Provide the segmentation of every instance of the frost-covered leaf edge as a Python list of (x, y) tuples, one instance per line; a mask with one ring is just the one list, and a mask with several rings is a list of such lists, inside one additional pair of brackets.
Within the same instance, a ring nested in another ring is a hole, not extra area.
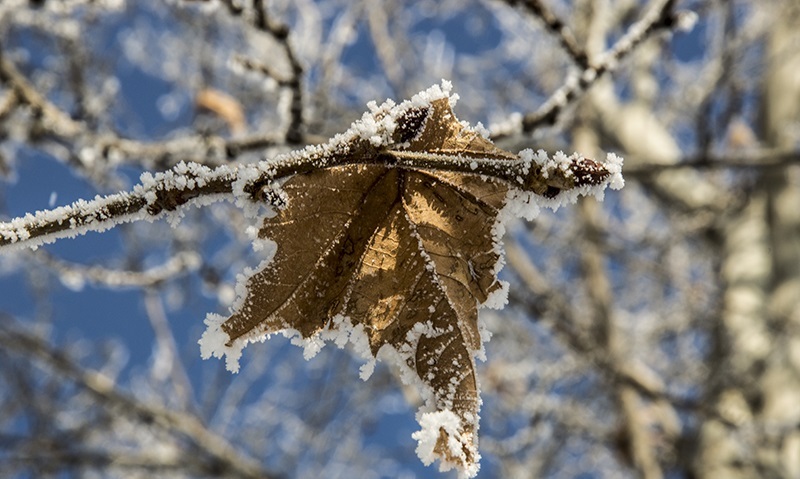
[[(368, 361), (362, 366), (360, 375), (363, 380), (368, 379), (379, 359), (395, 366), (404, 384), (412, 384), (425, 400), (415, 417), (422, 428), (411, 436), (418, 441), (417, 454), (426, 465), (439, 458), (441, 472), (457, 468), (461, 477), (473, 477), (478, 473), (480, 456), (477, 449), (478, 416), (470, 425), (474, 427), (474, 437), (461, 437), (460, 431), (466, 429), (460, 418), (451, 410), (436, 410), (434, 392), (405, 361), (405, 357), (414, 351), (400, 351), (388, 344), (384, 345), (374, 357), (370, 351), (368, 338), (361, 325), (354, 326), (348, 317), (338, 316), (333, 322), (310, 338), (303, 338), (299, 331), (287, 328), (278, 332), (291, 340), (292, 344), (302, 347), (305, 360), (312, 359), (329, 340), (341, 348), (352, 342), (355, 353)], [(397, 105), (391, 99), (378, 106), (373, 102), (368, 105), (370, 109), (345, 132), (337, 135), (325, 145), (308, 147), (304, 149), (261, 162), (246, 176), (242, 176), (233, 186), (235, 197), (252, 199), (243, 189), (245, 184), (261, 173), (269, 173), (276, 161), (301, 161), (310, 157), (324, 158), (336, 154), (339, 148), (356, 138), (367, 139), (375, 146), (392, 146), (393, 120), (411, 108), (429, 107), (433, 101), (447, 97), (452, 107), (458, 99), (457, 95), (450, 95), (451, 83), (443, 80), (441, 86), (436, 85)], [(590, 195), (602, 200), (606, 188), (619, 189), (624, 183), (621, 174), (622, 160), (610, 152), (605, 164), (611, 174), (601, 184), (587, 185), (560, 191), (552, 199), (511, 187), (505, 205), (501, 210), (492, 228), (498, 260), (494, 269), (495, 275), (502, 269), (504, 262), (501, 239), (505, 231), (505, 223), (516, 218), (534, 219), (543, 207), (555, 210), (562, 206), (576, 202), (579, 197)], [(263, 342), (272, 335), (254, 331), (231, 341), (221, 327), (227, 317), (211, 313), (206, 318), (207, 330), (199, 341), (203, 360), (213, 356), (219, 358), (225, 357), (227, 370), (238, 373), (243, 347), (252, 342)], [(559, 151), (551, 158), (542, 150), (535, 152), (529, 149), (519, 153), (520, 160), (541, 166), (544, 174), (559, 168), (562, 174), (579, 155), (568, 156)], [(230, 309), (235, 312), (243, 303), (247, 294), (246, 286), (250, 277), (269, 263), (269, 258), (253, 269), (248, 268), (237, 277), (236, 293), (237, 297)], [(449, 451), (454, 457), (464, 456), (464, 446), (472, 453), (472, 461), (453, 462), (434, 452), (439, 432), (445, 430)], [(507, 303), (508, 283), (500, 281), (501, 288), (492, 293), (480, 307), (501, 308)], [(491, 336), (479, 316), (480, 349), (470, 350), (473, 359), (485, 360), (485, 344)], [(482, 134), (481, 130), (473, 128), (462, 120), (463, 127)], [(407, 338), (407, 344), (414, 344), (414, 338)], [(246, 208), (246, 202), (236, 203)], [(416, 334), (421, 335), (426, 331), (418, 330)], [(275, 190), (280, 194), (279, 185)]]

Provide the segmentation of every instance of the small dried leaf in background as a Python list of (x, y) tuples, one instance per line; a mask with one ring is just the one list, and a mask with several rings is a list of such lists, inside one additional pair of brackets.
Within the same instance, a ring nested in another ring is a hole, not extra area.
[(209, 111), (218, 116), (226, 122), (232, 136), (238, 136), (246, 133), (246, 118), (242, 107), (238, 100), (224, 92), (210, 88), (206, 88), (197, 93), (195, 100), (196, 105), (200, 108)]

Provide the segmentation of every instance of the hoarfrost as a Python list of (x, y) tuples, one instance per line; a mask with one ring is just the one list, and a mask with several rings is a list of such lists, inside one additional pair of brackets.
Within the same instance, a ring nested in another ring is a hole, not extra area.
[[(435, 85), (398, 105), (390, 99), (381, 104), (370, 102), (366, 113), (345, 132), (323, 145), (314, 145), (252, 165), (212, 169), (193, 163), (180, 163), (171, 170), (156, 174), (144, 173), (133, 192), (95, 198), (93, 202), (78, 201), (69, 206), (30, 215), (0, 225), (0, 236), (13, 242), (23, 241), (30, 237), (30, 227), (47, 222), (70, 222), (71, 230), (42, 236), (25, 245), (34, 247), (59, 237), (74, 236), (90, 230), (101, 231), (120, 223), (139, 219), (152, 220), (165, 217), (174, 225), (182, 218), (182, 211), (166, 211), (159, 192), (172, 190), (189, 191), (205, 186), (210, 180), (225, 176), (235, 179), (231, 188), (235, 202), (248, 216), (257, 217), (263, 213), (264, 202), (258, 199), (265, 195), (276, 208), (288, 204), (289, 198), (276, 178), (279, 165), (325, 168), (348, 152), (352, 144), (366, 142), (375, 147), (392, 147), (394, 133), (401, 117), (413, 108), (430, 108), (433, 102), (446, 98), (452, 107), (459, 98), (451, 93), (451, 83), (442, 79), (441, 85)], [(436, 329), (431, 321), (416, 323), (397, 347), (385, 343), (376, 355), (372, 353), (369, 337), (362, 324), (354, 324), (350, 318), (339, 315), (330, 319), (321, 330), (305, 338), (296, 330), (287, 327), (279, 332), (301, 347), (305, 358), (312, 359), (329, 341), (341, 348), (350, 343), (355, 353), (368, 361), (360, 369), (360, 377), (365, 380), (373, 373), (377, 360), (385, 360), (397, 368), (404, 383), (413, 385), (426, 401), (417, 416), (421, 429), (412, 436), (418, 441), (417, 454), (426, 465), (439, 458), (442, 472), (457, 467), (461, 475), (472, 477), (478, 472), (475, 432), (479, 421), (475, 414), (460, 417), (450, 409), (458, 378), (454, 378), (449, 391), (434, 391), (428, 378), (420, 378), (416, 370), (416, 354), (421, 337), (433, 338), (445, 332)], [(520, 217), (531, 219), (537, 216), (542, 207), (554, 209), (575, 202), (579, 196), (590, 195), (602, 199), (606, 187), (619, 190), (624, 184), (621, 159), (610, 152), (604, 166), (611, 173), (601, 184), (561, 190), (550, 199), (512, 186), (492, 229), (495, 250), (499, 258), (493, 272), (497, 274), (503, 265), (501, 240), (508, 220)], [(269, 337), (264, 328), (257, 327), (232, 341), (222, 327), (227, 318), (210, 313), (205, 320), (207, 328), (199, 341), (202, 358), (225, 357), (227, 370), (238, 372), (243, 348), (250, 342), (263, 341)], [(529, 149), (519, 153), (521, 175), (528, 175), (533, 168), (542, 178), (571, 179), (576, 174), (572, 167), (579, 158), (576, 154), (569, 156), (560, 151), (550, 157), (542, 150), (535, 152)], [(149, 214), (146, 209), (111, 219), (106, 209), (112, 202), (127, 201), (136, 198), (158, 208), (159, 214)], [(247, 269), (237, 279), (231, 311), (240, 311), (244, 306), (248, 282), (254, 273), (266, 267), (271, 257), (254, 269)], [(502, 286), (491, 293), (481, 307), (501, 309), (507, 302), (508, 283), (501, 282)], [(479, 315), (480, 350), (468, 350), (470, 362), (474, 357), (485, 359), (484, 344), (491, 336)], [(266, 248), (270, 255), (275, 253), (274, 243), (259, 239), (257, 228), (248, 231), (255, 250)], [(411, 219), (412, 233), (420, 243), (419, 252), (429, 272), (436, 270)], [(203, 195), (188, 204), (207, 204), (229, 195)], [(246, 191), (257, 180), (264, 184), (259, 196)], [(473, 170), (479, 167), (478, 159), (461, 159)], [(435, 450), (444, 433), (445, 451)], [(446, 288), (434, 274), (433, 280), (443, 292)], [(476, 131), (483, 135), (489, 134), (480, 124)], [(435, 313), (436, 307), (430, 306), (429, 313)]]
[[(422, 429), (412, 434), (412, 438), (418, 441), (416, 452), (421, 461), (427, 466), (431, 464), (436, 460), (440, 460), (439, 471), (445, 472), (455, 468), (459, 471), (459, 477), (473, 477), (478, 474), (480, 456), (471, 437), (464, 437), (463, 428), (460, 418), (450, 409), (419, 414), (418, 421)], [(436, 451), (437, 442), (443, 434), (447, 438), (445, 451)], [(468, 447), (473, 457), (470, 462), (467, 457), (463, 446)], [(448, 460), (448, 457), (457, 458), (459, 462)], [(470, 464), (465, 468), (462, 464)]]
[[(430, 320), (414, 324), (400, 343), (395, 346), (386, 342), (375, 355), (371, 350), (369, 338), (362, 324), (353, 324), (350, 318), (339, 315), (328, 320), (322, 329), (305, 338), (296, 330), (288, 327), (278, 332), (292, 339), (292, 344), (302, 347), (304, 358), (309, 359), (316, 355), (327, 342), (333, 342), (340, 348), (350, 343), (355, 353), (368, 361), (360, 368), (360, 377), (365, 380), (371, 375), (378, 360), (390, 363), (399, 373), (401, 380), (419, 391), (425, 402), (416, 415), (422, 429), (412, 436), (418, 441), (417, 454), (426, 465), (440, 459), (440, 470), (458, 469), (461, 477), (474, 477), (478, 470), (477, 432), (478, 424), (477, 414), (458, 415), (452, 408), (453, 398), (460, 379), (454, 376), (448, 385), (437, 391), (431, 385), (432, 377), (421, 378), (417, 372), (417, 351), (421, 337), (434, 338), (452, 330), (453, 326), (437, 330)], [(309, 163), (318, 168), (333, 166), (339, 155), (348, 153), (352, 145), (368, 143), (374, 147), (392, 147), (399, 118), (412, 108), (429, 108), (434, 101), (447, 98), (452, 106), (458, 98), (450, 93), (452, 85), (444, 79), (440, 85), (436, 85), (400, 104), (389, 100), (379, 105), (373, 101), (368, 104), (368, 111), (345, 132), (334, 137), (325, 145), (314, 145), (259, 163), (251, 168), (241, 170), (233, 188), (238, 204), (243, 207), (253, 206), (252, 195), (245, 193), (245, 187), (257, 179), (268, 178), (276, 174), (276, 165)], [(519, 187), (509, 187), (505, 205), (500, 212), (492, 229), (494, 248), (499, 258), (493, 272), (498, 274), (503, 265), (501, 240), (505, 230), (505, 223), (515, 218), (534, 219), (543, 207), (554, 209), (576, 201), (579, 196), (592, 195), (601, 198), (606, 187), (619, 190), (624, 184), (621, 174), (622, 160), (612, 153), (607, 156), (605, 167), (611, 174), (598, 185), (560, 189), (551, 199), (519, 188), (524, 184), (523, 177), (537, 172), (543, 179), (579, 184), (596, 183), (597, 177), (580, 178), (573, 167), (583, 158), (576, 154), (568, 156), (560, 151), (550, 157), (544, 150), (534, 151), (529, 149), (519, 153)], [(257, 327), (233, 341), (226, 341), (226, 335), (220, 330), (221, 316), (209, 315), (206, 322), (210, 328), (200, 341), (203, 358), (225, 356), (228, 369), (237, 371), (242, 349), (248, 342), (265, 340), (269, 334)], [(468, 349), (469, 361), (486, 358), (484, 346), (491, 336), (480, 314), (478, 318), (479, 350)], [(239, 277), (236, 289), (237, 297), (231, 309), (237, 312), (243, 305), (249, 278), (267, 265), (263, 264)], [(500, 281), (501, 287), (492, 292), (480, 307), (499, 309), (506, 305), (509, 285)], [(435, 272), (435, 267), (423, 244), (414, 222), (407, 218), (413, 236), (420, 242), (419, 253), (429, 271)], [(460, 159), (474, 171), (480, 166), (478, 159)], [(278, 185), (267, 187), (279, 195), (283, 193)], [(446, 291), (435, 274), (433, 280), (441, 290)], [(481, 135), (489, 135), (480, 125), (477, 130)], [(457, 366), (464, 358), (453, 358)], [(437, 308), (430, 306), (429, 313), (434, 314)], [(255, 228), (249, 235), (256, 237)]]
[[(581, 196), (593, 196), (599, 200), (603, 200), (606, 188), (618, 190), (624, 186), (622, 171), (623, 160), (614, 153), (608, 153), (603, 165), (610, 174), (604, 181), (596, 185), (585, 185), (566, 190), (561, 190), (558, 194), (551, 198), (538, 195), (532, 192), (515, 189), (509, 191), (505, 207), (498, 218), (497, 233), (497, 239), (501, 238), (504, 231), (502, 224), (519, 217), (529, 220), (536, 218), (543, 207), (556, 211), (561, 207), (575, 203)], [(534, 165), (541, 168), (541, 176), (546, 179), (550, 177), (558, 169), (561, 176), (567, 178), (574, 175), (570, 167), (574, 161), (582, 157), (577, 153), (568, 156), (559, 150), (550, 158), (544, 150), (534, 152), (530, 148), (520, 152), (519, 156), (528, 169)]]
[(499, 281), (500, 287), (490, 293), (485, 302), (481, 306), (482, 308), (497, 309), (497, 310), (502, 309), (506, 305), (508, 301), (509, 283), (506, 281)]
[(207, 328), (199, 341), (202, 359), (207, 359), (213, 356), (217, 358), (225, 357), (226, 363), (226, 369), (235, 373), (239, 371), (239, 360), (242, 354), (242, 350), (247, 343), (244, 341), (234, 341), (228, 346), (229, 336), (220, 328), (227, 318), (220, 315), (212, 313), (206, 316), (205, 323)]

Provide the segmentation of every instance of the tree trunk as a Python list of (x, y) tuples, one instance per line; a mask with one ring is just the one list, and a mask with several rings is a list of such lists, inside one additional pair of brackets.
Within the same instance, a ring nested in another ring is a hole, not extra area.
[[(796, 168), (767, 172), (758, 180), (757, 189), (740, 215), (723, 226), (721, 277), (724, 286), (723, 303), (717, 337), (716, 360), (712, 362), (712, 414), (701, 427), (694, 465), (697, 478), (800, 477), (800, 307), (800, 171)], [(766, 49), (767, 71), (763, 88), (763, 139), (771, 148), (788, 149), (797, 143), (791, 132), (800, 116), (800, 37), (797, 27), (800, 21), (800, 8), (796, 3), (790, 7), (775, 8), (776, 17)]]

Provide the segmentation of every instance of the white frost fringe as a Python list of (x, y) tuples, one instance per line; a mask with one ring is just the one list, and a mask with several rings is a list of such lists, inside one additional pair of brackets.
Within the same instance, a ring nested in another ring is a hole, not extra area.
[[(460, 431), (461, 427), (461, 420), (455, 413), (449, 410), (443, 410), (418, 414), (418, 421), (422, 429), (412, 434), (412, 438), (418, 441), (416, 452), (421, 461), (427, 466), (431, 464), (436, 460), (440, 460), (439, 471), (445, 472), (455, 468), (459, 471), (459, 477), (471, 478), (476, 476), (479, 469), (480, 455), (471, 437), (464, 437)], [(447, 436), (446, 455), (438, 455), (434, 450), (440, 435), (442, 429)], [(469, 461), (463, 447), (467, 447), (472, 455), (473, 461)], [(458, 458), (458, 462), (448, 460), (446, 456)]]
[[(371, 375), (378, 358), (398, 366), (403, 382), (415, 385), (422, 395), (426, 403), (416, 415), (421, 428), (411, 436), (419, 442), (415, 452), (426, 466), (440, 459), (439, 471), (458, 469), (459, 477), (470, 478), (478, 473), (480, 456), (477, 449), (477, 438), (464, 432), (462, 421), (452, 410), (431, 410), (436, 408), (433, 390), (418, 377), (406, 360), (413, 355), (419, 334), (434, 332), (426, 330), (424, 324), (419, 324), (408, 334), (406, 347), (399, 350), (384, 344), (376, 358), (371, 351), (368, 337), (362, 325), (354, 325), (349, 318), (337, 316), (322, 330), (310, 338), (302, 338), (299, 331), (289, 328), (279, 331), (296, 345), (303, 347), (305, 360), (314, 357), (328, 340), (341, 348), (351, 342), (355, 353), (369, 361), (362, 366), (360, 376), (364, 381)], [(441, 86), (435, 85), (399, 105), (390, 100), (378, 107), (371, 101), (369, 110), (344, 133), (335, 137), (329, 144), (309, 147), (303, 150), (286, 154), (283, 158), (294, 158), (334, 151), (357, 136), (366, 139), (376, 146), (392, 144), (391, 134), (397, 118), (410, 108), (429, 106), (436, 100), (448, 98), (452, 107), (459, 97), (451, 94), (451, 83), (443, 79)], [(575, 202), (579, 196), (592, 195), (602, 200), (605, 188), (619, 189), (625, 184), (621, 174), (622, 159), (611, 153), (606, 158), (605, 166), (611, 173), (610, 177), (600, 185), (586, 186), (563, 192), (551, 199), (513, 189), (509, 193), (506, 205), (499, 214), (493, 230), (496, 247), (501, 249), (501, 240), (507, 221), (520, 217), (531, 219), (537, 216), (542, 206), (556, 210), (561, 206)], [(226, 318), (216, 314), (209, 314), (205, 321), (207, 328), (199, 342), (203, 359), (213, 356), (219, 358), (225, 357), (227, 370), (238, 372), (242, 349), (250, 342), (267, 340), (269, 334), (255, 330), (227, 345), (230, 337), (220, 328)], [(551, 158), (543, 151), (525, 150), (519, 153), (520, 159), (529, 165), (536, 164), (542, 167), (545, 175), (557, 169), (566, 171), (575, 157), (558, 152)], [(267, 266), (268, 259), (253, 271), (249, 269), (238, 277), (236, 288), (237, 298), (231, 309), (235, 312), (242, 307), (247, 291), (247, 282), (254, 272)], [(501, 308), (506, 302), (508, 284), (504, 282), (502, 287), (485, 302), (482, 307)], [(479, 318), (481, 349), (473, 352), (477, 358), (485, 359), (483, 344), (492, 336)], [(446, 454), (440, 455), (434, 452), (442, 430), (447, 434)], [(273, 167), (278, 160), (261, 162), (251, 175)], [(241, 179), (234, 186), (235, 192), (247, 183)], [(498, 251), (500, 259), (495, 272), (502, 268), (502, 253)], [(465, 450), (469, 451), (472, 461), (468, 460)]]

